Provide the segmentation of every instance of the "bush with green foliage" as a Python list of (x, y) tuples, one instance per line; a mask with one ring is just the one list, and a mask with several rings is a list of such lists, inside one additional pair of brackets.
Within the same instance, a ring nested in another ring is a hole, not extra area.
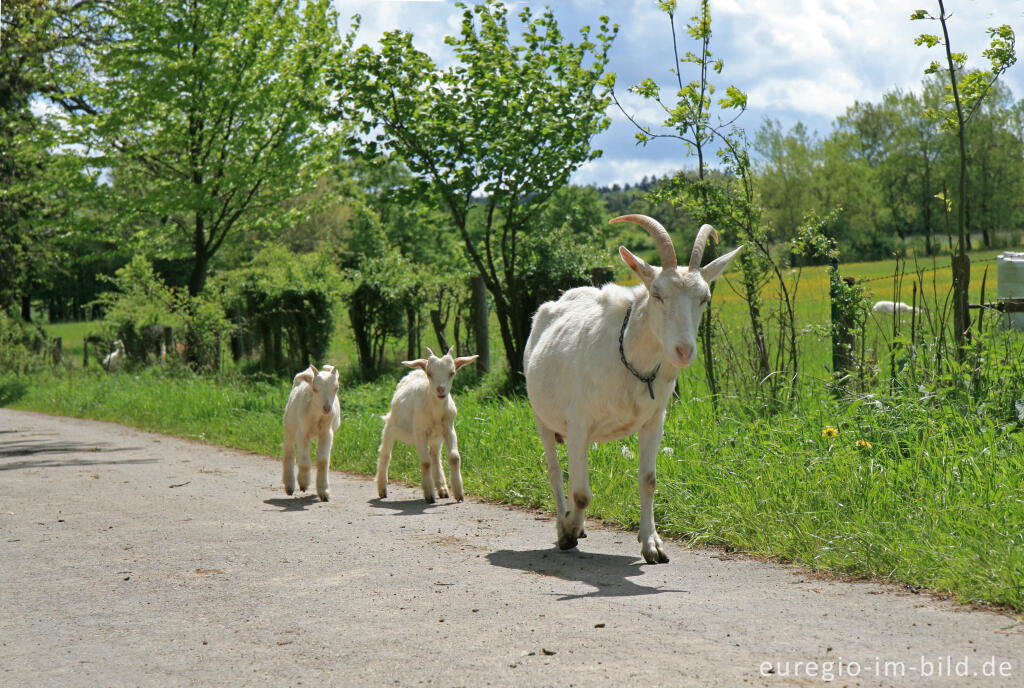
[(329, 258), (321, 253), (297, 255), (280, 246), (268, 246), (258, 253), (250, 266), (222, 274), (215, 282), (224, 290), (223, 304), (235, 323), (237, 330), (232, 340), (232, 352), (236, 359), (242, 359), (258, 348), (260, 354), (260, 367), (267, 371), (294, 371), (309, 365), (322, 363), (335, 326), (336, 285), (340, 278)]
[(402, 335), (406, 330), (407, 309), (414, 308), (418, 311), (425, 301), (424, 277), (413, 263), (402, 255), (398, 249), (390, 248), (378, 256), (365, 256), (357, 269), (348, 271), (342, 297), (347, 306), (359, 358), (359, 365), (363, 375), (371, 375), (381, 367), (388, 339)]
[(0, 308), (0, 371), (6, 372), (23, 373), (40, 368), (44, 359), (34, 353), (37, 343), (45, 340), (45, 335), (38, 326), (8, 315), (4, 310)]
[(221, 343), (232, 330), (215, 289), (203, 296), (191, 297), (185, 290), (168, 286), (156, 273), (152, 264), (143, 255), (136, 255), (128, 264), (118, 269), (114, 277), (109, 279), (115, 289), (101, 294), (98, 300), (105, 310), (104, 328), (107, 341), (119, 339), (124, 343), (127, 358), (131, 363), (146, 364), (154, 350), (155, 337), (151, 328), (161, 326), (173, 328), (178, 340), (184, 343), (185, 359), (194, 370), (215, 370), (219, 368)]

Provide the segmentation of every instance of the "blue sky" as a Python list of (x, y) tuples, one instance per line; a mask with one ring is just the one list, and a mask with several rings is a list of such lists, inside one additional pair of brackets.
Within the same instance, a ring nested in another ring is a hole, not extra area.
[[(712, 52), (726, 63), (723, 72), (711, 80), (721, 92), (731, 84), (748, 93), (748, 108), (739, 121), (751, 138), (766, 118), (779, 120), (786, 129), (801, 121), (812, 131), (827, 135), (835, 118), (856, 101), (878, 102), (884, 92), (896, 88), (919, 91), (923, 70), (931, 60), (944, 58), (940, 48), (914, 47), (913, 38), (922, 32), (940, 33), (938, 22), (908, 21), (912, 10), (922, 8), (937, 13), (936, 0), (712, 0)], [(621, 28), (610, 54), (609, 69), (617, 74), (617, 92), (626, 107), (645, 123), (656, 125), (661, 119), (649, 103), (625, 93), (627, 87), (649, 76), (666, 87), (674, 83), (670, 26), (654, 0), (554, 0), (547, 2), (507, 2), (513, 14), (526, 3), (533, 9), (552, 6), (564, 34), (575, 39), (582, 25), (597, 26), (599, 15), (607, 15)], [(399, 29), (413, 32), (415, 45), (443, 66), (451, 63), (452, 56), (442, 39), (457, 33), (462, 12), (449, 0), (334, 0), (345, 25), (356, 12), (363, 17), (357, 43), (375, 44), (384, 31)], [(617, 110), (611, 109), (612, 125), (593, 142), (605, 155), (578, 170), (572, 181), (582, 184), (634, 183), (646, 176), (663, 174), (696, 164), (681, 144), (664, 138), (642, 147), (635, 146), (634, 129)], [(946, 0), (953, 49), (968, 53), (970, 66), (987, 66), (980, 54), (988, 44), (987, 27), (1008, 23), (1020, 37), (1024, 30), (1024, 0)], [(682, 26), (698, 8), (697, 0), (679, 0), (676, 21), (681, 51), (697, 49)], [(1024, 98), (1024, 57), (1003, 76), (1017, 100)], [(1024, 53), (1024, 43), (1018, 41), (1018, 54)], [(695, 78), (684, 69), (684, 80)]]

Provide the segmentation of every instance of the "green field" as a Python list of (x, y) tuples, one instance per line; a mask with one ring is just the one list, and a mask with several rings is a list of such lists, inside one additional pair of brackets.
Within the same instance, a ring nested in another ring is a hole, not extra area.
[[(825, 336), (813, 328), (806, 334), (811, 371), (798, 387), (798, 397), (769, 415), (754, 399), (726, 394), (713, 407), (698, 364), (680, 375), (680, 399), (670, 405), (659, 468), (655, 518), (661, 532), (691, 544), (711, 544), (845, 574), (888, 580), (950, 593), (963, 600), (1024, 610), (1024, 448), (1014, 404), (1021, 384), (1021, 332), (995, 333), (987, 353), (987, 371), (1009, 375), (980, 402), (961, 393), (958, 381), (867, 395), (833, 397), (825, 383)], [(50, 376), (0, 376), (0, 404), (58, 414), (97, 418), (279, 456), (282, 413), (290, 381), (254, 381), (227, 370), (217, 377), (199, 377), (174, 367), (103, 374), (95, 365), (83, 372), (79, 362)], [(526, 399), (494, 397), (495, 381), (460, 372), (455, 391), (460, 410), (458, 427), (467, 492), (496, 501), (553, 509), (540, 446)], [(404, 371), (396, 366), (394, 375), (367, 384), (346, 383), (341, 395), (343, 423), (335, 441), (334, 467), (366, 474), (374, 472), (380, 431), (394, 382)], [(591, 451), (592, 514), (629, 528), (637, 527), (636, 440), (600, 445)], [(801, 323), (827, 322), (827, 277), (822, 269), (804, 269), (798, 298)], [(419, 470), (412, 449), (398, 444), (391, 470), (393, 478), (418, 483)], [(727, 287), (718, 289), (716, 304), (727, 327), (742, 324), (743, 304)], [(893, 274), (893, 262), (844, 266), (844, 272), (865, 279)], [(83, 325), (58, 325), (50, 330), (69, 339), (83, 336)], [(339, 338), (330, 357), (343, 363), (351, 354), (351, 345)], [(892, 298), (891, 280), (877, 280), (874, 298)], [(948, 284), (948, 271), (935, 272), (935, 285)], [(278, 469), (267, 463), (268, 478), (277, 479)], [(985, 289), (995, 293), (994, 274)], [(376, 497), (368, 484), (366, 499)]]

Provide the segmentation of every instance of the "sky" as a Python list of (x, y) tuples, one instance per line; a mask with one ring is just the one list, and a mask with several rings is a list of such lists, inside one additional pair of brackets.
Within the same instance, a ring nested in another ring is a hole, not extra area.
[[(777, 120), (786, 131), (799, 122), (823, 137), (831, 131), (833, 121), (856, 102), (879, 102), (883, 94), (896, 88), (919, 93), (924, 69), (933, 60), (945, 60), (941, 46), (930, 49), (913, 45), (915, 35), (942, 32), (938, 21), (909, 21), (910, 12), (920, 8), (936, 14), (936, 0), (711, 0), (712, 37), (710, 47), (714, 57), (724, 60), (724, 70), (711, 78), (720, 94), (731, 84), (748, 94), (748, 108), (738, 121), (751, 139), (767, 119)], [(575, 41), (584, 24), (596, 29), (600, 15), (606, 15), (621, 28), (610, 52), (608, 69), (617, 74), (616, 93), (626, 109), (647, 125), (658, 125), (663, 118), (651, 104), (625, 90), (648, 76), (666, 88), (675, 83), (670, 24), (654, 0), (541, 0), (537, 2), (508, 2), (511, 29), (521, 26), (514, 16), (525, 3), (535, 11), (550, 5), (565, 36)], [(414, 44), (443, 67), (451, 64), (455, 56), (444, 44), (444, 36), (458, 34), (461, 13), (452, 0), (334, 0), (345, 27), (353, 13), (363, 17), (356, 44), (376, 45), (384, 31), (399, 29), (414, 33)], [(604, 154), (574, 173), (573, 183), (605, 185), (639, 182), (643, 177), (696, 167), (696, 161), (677, 140), (661, 139), (642, 147), (636, 145), (633, 125), (613, 106), (609, 111), (613, 124), (592, 141)], [(1008, 23), (1019, 37), (1024, 33), (1024, 0), (945, 0), (953, 50), (968, 54), (968, 66), (988, 67), (981, 53), (988, 46), (987, 28)], [(685, 32), (685, 24), (700, 6), (697, 0), (679, 0), (676, 21), (680, 53), (699, 48)], [(1001, 77), (1018, 101), (1024, 96), (1024, 36), (1016, 47), (1021, 60)], [(684, 82), (696, 77), (692, 65), (683, 65)]]

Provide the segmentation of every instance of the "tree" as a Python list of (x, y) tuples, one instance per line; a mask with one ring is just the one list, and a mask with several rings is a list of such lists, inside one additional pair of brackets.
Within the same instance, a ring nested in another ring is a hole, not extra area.
[(336, 17), (328, 0), (191, 0), (178, 3), (155, 3), (148, 0), (126, 0), (106, 6), (118, 38), (97, 56), (95, 82), (81, 95), (90, 110), (73, 121), (83, 134), (80, 141), (102, 154), (92, 163), (108, 169), (122, 210), (119, 218), (147, 247), (166, 245), (168, 251), (184, 251), (193, 259), (188, 289), (193, 296), (203, 291), (213, 258), (228, 239), (260, 226), (282, 226), (303, 217), (303, 209), (282, 204), (314, 185), (327, 164), (324, 127), (319, 126), (330, 96), (323, 71), (338, 49)]
[[(938, 17), (930, 15), (926, 10), (914, 10), (911, 20), (938, 20), (942, 30), (942, 39), (933, 34), (922, 34), (915, 39), (915, 45), (933, 47), (941, 43), (945, 48), (946, 68), (950, 79), (947, 91), (947, 107), (934, 113), (945, 129), (956, 133), (959, 150), (959, 175), (957, 217), (958, 238), (957, 253), (953, 260), (953, 292), (954, 334), (959, 358), (963, 359), (970, 326), (968, 295), (970, 276), (970, 263), (967, 254), (966, 223), (968, 177), (967, 124), (978, 110), (999, 76), (1016, 62), (1014, 32), (1008, 24), (989, 29), (990, 45), (982, 54), (990, 61), (991, 70), (965, 72), (967, 56), (963, 53), (953, 53), (950, 42), (947, 21), (950, 17), (945, 10), (943, 0), (938, 0)], [(932, 61), (926, 70), (927, 74), (938, 73), (943, 69), (937, 61)]]
[(84, 49), (105, 40), (106, 32), (97, 17), (98, 0), (34, 0), (3, 3), (0, 9), (0, 175), (0, 307), (9, 310), (16, 301), (22, 301), (22, 317), (30, 318), (29, 300), (31, 284), (53, 258), (49, 227), (63, 210), (55, 195), (69, 182), (67, 159), (73, 152), (58, 153), (53, 150), (60, 141), (60, 128), (48, 108), (63, 101), (76, 88), (84, 74)]
[(470, 261), (492, 295), (510, 372), (519, 373), (537, 297), (523, 280), (524, 250), (546, 229), (536, 222), (545, 203), (580, 165), (601, 155), (590, 146), (593, 136), (607, 127), (607, 99), (597, 92), (616, 29), (603, 17), (594, 43), (588, 27), (583, 27), (579, 44), (566, 43), (550, 9), (535, 18), (527, 7), (520, 12), (522, 44), (512, 44), (504, 4), (491, 0), (464, 10), (460, 36), (445, 38), (455, 54), (456, 64), (441, 71), (428, 56), (414, 48), (410, 33), (390, 32), (382, 38), (379, 53), (364, 45), (339, 64), (333, 80), (340, 93), (337, 120), (360, 122), (359, 133), (350, 140), (351, 152), (373, 156), (380, 153), (402, 161), (415, 179), (415, 188), (422, 197), (431, 197), (448, 211)]
[[(682, 172), (674, 177), (677, 202), (689, 201), (691, 212), (703, 222), (709, 222), (710, 197), (715, 194), (706, 181), (708, 147), (717, 139), (725, 145), (724, 133), (746, 109), (747, 96), (734, 86), (728, 86), (725, 95), (717, 101), (722, 112), (736, 111), (727, 122), (721, 118), (716, 124), (711, 118), (715, 86), (710, 80), (710, 71), (720, 74), (724, 66), (722, 59), (715, 59), (710, 49), (711, 19), (709, 0), (701, 0), (699, 13), (692, 17), (687, 29), (689, 36), (700, 44), (700, 53), (687, 52), (680, 59), (674, 21), (677, 0), (659, 0), (658, 7), (668, 15), (676, 64), (672, 70), (678, 85), (676, 105), (663, 103), (660, 86), (650, 77), (631, 87), (630, 91), (655, 102), (664, 110), (666, 117), (662, 124), (669, 132), (657, 132), (640, 123), (625, 110), (614, 95), (614, 74), (606, 79), (615, 103), (637, 128), (636, 138), (643, 146), (658, 138), (669, 138), (682, 142), (689, 153), (696, 153), (698, 162), (696, 183), (692, 183)], [(700, 327), (702, 354), (709, 388), (713, 396), (718, 393), (712, 345), (711, 308), (704, 312)], [(696, 65), (699, 77), (684, 85), (680, 66), (685, 64)], [(709, 244), (703, 256), (705, 262), (713, 261), (717, 254), (713, 244)]]

